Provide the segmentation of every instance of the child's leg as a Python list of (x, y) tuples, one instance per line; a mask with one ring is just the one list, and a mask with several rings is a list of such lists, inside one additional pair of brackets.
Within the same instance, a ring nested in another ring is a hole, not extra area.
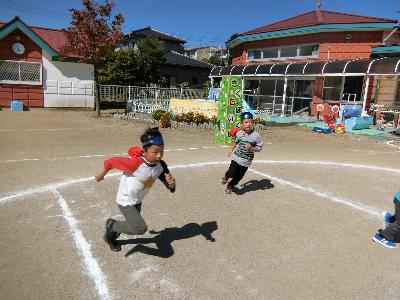
[(238, 184), (238, 183), (244, 176), (248, 168), (243, 166), (241, 166), (235, 162), (236, 164), (235, 168), (235, 172), (232, 177), (232, 180), (228, 183), (228, 187), (232, 189), (234, 187)]
[(399, 201), (395, 199), (394, 202), (395, 207), (395, 211), (394, 218), (395, 218), (394, 222), (390, 223), (387, 225), (386, 229), (383, 230), (379, 230), (379, 233), (385, 237), (385, 239), (398, 243), (400, 243), (400, 201)]
[(117, 221), (112, 225), (112, 230), (117, 233), (124, 233), (130, 235), (140, 235), (144, 234), (147, 230), (147, 226), (143, 218), (141, 217), (140, 212), (141, 208), (141, 204), (131, 206), (118, 206), (121, 212), (125, 217), (127, 221)]
[(229, 178), (233, 178), (235, 176), (237, 168), (237, 166), (240, 166), (236, 162), (232, 160), (228, 169), (226, 173), (225, 174), (225, 179), (228, 180)]

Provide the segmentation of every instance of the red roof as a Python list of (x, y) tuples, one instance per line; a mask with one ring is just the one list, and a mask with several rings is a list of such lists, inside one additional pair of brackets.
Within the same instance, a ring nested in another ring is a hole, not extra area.
[[(57, 52), (59, 52), (62, 47), (66, 42), (66, 37), (64, 31), (61, 29), (54, 29), (41, 27), (31, 26), (27, 25), (30, 29), (52, 48)], [(0, 28), (1, 28), (8, 23), (0, 22)]]
[(267, 25), (242, 33), (241, 35), (245, 35), (259, 33), (302, 27), (310, 26), (314, 25), (331, 24), (344, 24), (367, 23), (394, 23), (398, 22), (395, 20), (380, 18), (364, 16), (337, 12), (322, 10), (316, 9), (318, 10), (313, 11), (290, 18), (286, 19)]

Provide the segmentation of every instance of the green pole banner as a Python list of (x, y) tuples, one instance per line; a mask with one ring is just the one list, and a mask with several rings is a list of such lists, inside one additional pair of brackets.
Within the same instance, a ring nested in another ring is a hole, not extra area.
[(229, 130), (233, 128), (238, 126), (240, 122), (240, 115), (242, 108), (242, 78), (239, 76), (222, 76), (221, 86), (221, 90), (219, 102), (219, 108), (217, 121), (215, 131), (215, 142), (222, 144), (231, 144), (235, 141), (233, 138), (228, 136)]

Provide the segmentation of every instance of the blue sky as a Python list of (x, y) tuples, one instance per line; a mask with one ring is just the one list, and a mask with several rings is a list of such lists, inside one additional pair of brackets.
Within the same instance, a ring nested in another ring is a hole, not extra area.
[[(175, 35), (187, 40), (187, 47), (206, 45), (224, 46), (225, 42), (233, 32), (242, 32), (274, 22), (301, 14), (315, 9), (317, 0), (255, 0), (251, 1), (215, 0), (189, 1), (175, 0), (136, 1), (132, 0), (113, 0), (116, 4), (114, 11), (123, 13), (126, 20), (122, 30), (126, 33), (134, 29), (150, 26), (158, 30)], [(70, 21), (70, 13), (68, 9), (72, 7), (81, 8), (81, 0), (58, 1), (54, 0), (0, 0), (0, 21), (7, 22), (17, 15), (21, 17), (24, 22), (31, 25), (54, 28), (67, 28)], [(400, 0), (322, 0), (322, 9), (399, 20), (400, 16)], [(98, 0), (96, 2), (103, 3), (103, 0)]]

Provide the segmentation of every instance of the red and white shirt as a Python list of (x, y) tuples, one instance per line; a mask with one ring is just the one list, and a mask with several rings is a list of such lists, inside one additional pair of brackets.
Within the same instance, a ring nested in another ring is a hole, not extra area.
[[(113, 169), (118, 169), (124, 172), (121, 177), (116, 199), (117, 204), (123, 206), (130, 206), (138, 204), (142, 202), (143, 198), (147, 195), (155, 180), (159, 178), (169, 190), (168, 184), (165, 179), (165, 174), (169, 173), (166, 163), (162, 161), (156, 165), (152, 165), (142, 157), (142, 149), (138, 145), (129, 149), (128, 154), (131, 157), (114, 157), (104, 161), (104, 167), (106, 171)], [(170, 189), (171, 193), (176, 189)]]

